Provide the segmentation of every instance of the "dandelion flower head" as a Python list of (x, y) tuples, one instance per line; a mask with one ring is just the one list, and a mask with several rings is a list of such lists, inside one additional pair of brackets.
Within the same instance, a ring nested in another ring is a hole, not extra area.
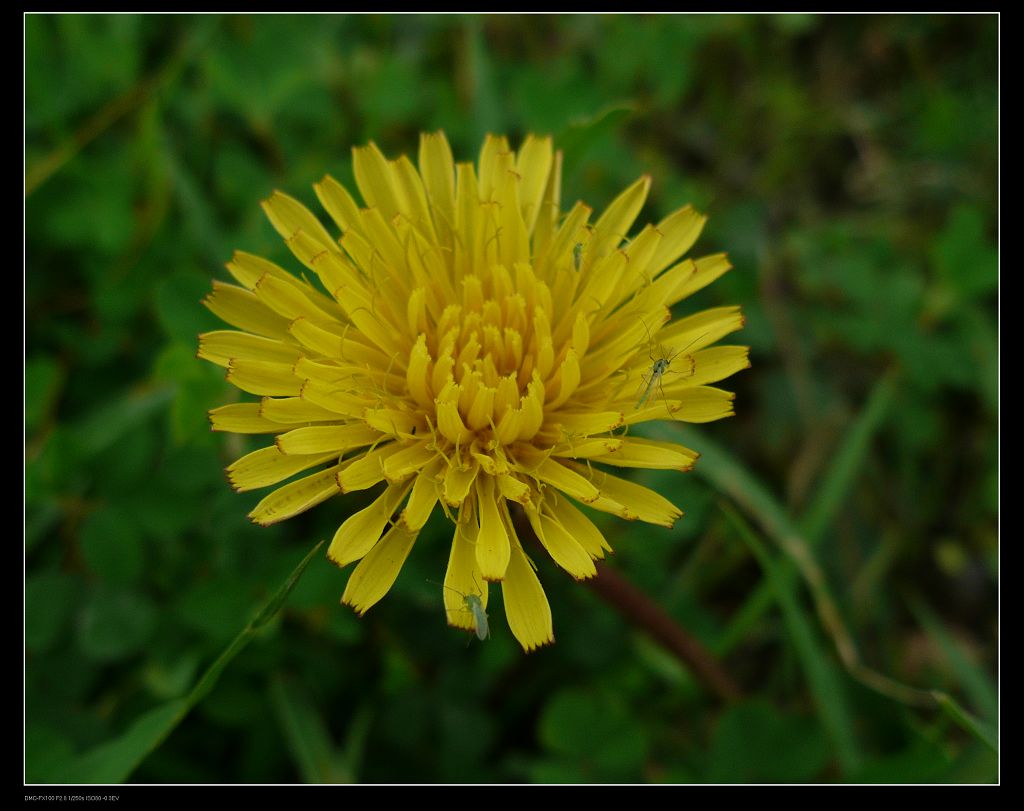
[(672, 322), (670, 308), (729, 270), (724, 253), (685, 260), (706, 219), (689, 205), (626, 239), (649, 193), (649, 176), (628, 187), (597, 217), (580, 201), (563, 214), (560, 197), (561, 156), (550, 139), (531, 136), (514, 152), (505, 137), (487, 136), (477, 164), (455, 162), (444, 133), (421, 135), (417, 168), (406, 156), (389, 161), (373, 143), (353, 150), (354, 172), (363, 207), (330, 175), (315, 185), (316, 196), (340, 233), (339, 239), (296, 199), (278, 191), (262, 204), (271, 223), (308, 273), (301, 278), (258, 256), (238, 251), (226, 267), (237, 284), (215, 283), (204, 304), (235, 329), (201, 334), (199, 356), (227, 368), (227, 380), (260, 400), (227, 405), (210, 412), (213, 430), (272, 436), (274, 441), (228, 467), (230, 483), (239, 491), (276, 486), (249, 515), (265, 526), (295, 516), (337, 494), (383, 487), (371, 503), (342, 522), (329, 546), (329, 558), (342, 568), (356, 562), (341, 599), (362, 614), (387, 594), (430, 514), (440, 505), (454, 524), (443, 594), (449, 625), (473, 631), (477, 619), (466, 595), (478, 595), (474, 608), (486, 608), (489, 583), (499, 582), (510, 631), (527, 651), (554, 640), (551, 611), (533, 564), (512, 519), (520, 509), (548, 555), (575, 579), (591, 578), (610, 545), (580, 506), (669, 528), (682, 513), (665, 496), (610, 471), (619, 468), (690, 469), (699, 454), (678, 444), (630, 436), (629, 427), (650, 420), (709, 421), (732, 415), (734, 394), (710, 385), (749, 365), (747, 347), (711, 345), (744, 324), (738, 307), (719, 307)]

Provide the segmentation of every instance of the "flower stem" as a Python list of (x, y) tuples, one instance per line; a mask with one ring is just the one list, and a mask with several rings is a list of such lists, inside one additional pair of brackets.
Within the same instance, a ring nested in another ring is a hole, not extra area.
[[(718, 660), (703, 644), (681, 626), (645, 593), (629, 581), (624, 575), (602, 562), (596, 562), (597, 576), (584, 581), (595, 593), (633, 624), (646, 632), (684, 665), (709, 690), (723, 701), (731, 702), (742, 698), (742, 691)], [(532, 540), (537, 546), (541, 545), (521, 508), (510, 512), (519, 538)]]
[(647, 632), (650, 636), (683, 663), (705, 686), (721, 700), (729, 702), (737, 700), (742, 696), (740, 688), (713, 654), (698, 640), (681, 626), (645, 593), (639, 589), (620, 573), (605, 563), (597, 563), (598, 576), (584, 582), (599, 596), (633, 624)]

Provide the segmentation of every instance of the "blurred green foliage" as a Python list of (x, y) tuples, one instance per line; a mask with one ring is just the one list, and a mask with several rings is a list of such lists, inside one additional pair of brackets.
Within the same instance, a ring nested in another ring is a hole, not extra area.
[[(294, 266), (257, 204), (277, 187), (316, 207), (311, 184), (327, 172), (350, 184), (349, 146), (373, 139), (389, 154), (415, 153), (419, 131), (444, 128), (459, 159), (474, 159), (484, 132), (553, 132), (567, 151), (563, 199), (601, 206), (644, 171), (655, 179), (644, 222), (689, 201), (711, 214), (697, 253), (728, 250), (736, 269), (679, 310), (742, 303), (755, 367), (727, 383), (739, 393), (736, 419), (705, 428), (814, 539), (814, 554), (865, 662), (905, 683), (948, 691), (989, 728), (996, 723), (997, 617), (997, 19), (993, 16), (121, 16), (31, 15), (26, 18), (26, 781), (63, 782), (141, 718), (185, 696), (305, 555), (367, 497), (343, 496), (279, 527), (255, 528), (244, 517), (260, 495), (231, 493), (221, 469), (254, 443), (209, 432), (204, 411), (239, 397), (214, 366), (195, 361), (196, 334), (219, 324), (198, 302), (236, 247)], [(842, 670), (798, 577), (772, 580), (721, 509), (720, 466), (707, 475), (651, 474), (640, 478), (674, 497), (688, 513), (673, 532), (604, 521), (618, 567), (722, 657), (749, 697), (723, 708), (686, 670), (548, 561), (537, 561), (553, 608), (558, 645), (525, 657), (508, 634), (499, 600), (492, 601), (492, 639), (478, 645), (446, 627), (439, 588), (452, 526), (435, 514), (390, 595), (361, 621), (337, 602), (347, 576), (318, 555), (279, 614), (229, 663), (211, 692), (131, 775), (140, 782), (746, 781), (985, 782), (997, 778), (997, 755), (940, 711), (909, 708), (863, 687)], [(878, 380), (894, 380), (887, 405), (860, 419)], [(754, 523), (771, 523), (739, 497)]]

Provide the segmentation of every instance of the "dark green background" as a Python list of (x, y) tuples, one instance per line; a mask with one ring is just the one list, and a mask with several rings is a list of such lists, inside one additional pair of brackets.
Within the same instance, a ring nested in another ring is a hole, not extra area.
[[(990, 730), (997, 714), (997, 20), (996, 16), (544, 16), (178, 17), (33, 16), (26, 17), (26, 780), (64, 781), (84, 754), (128, 728), (144, 711), (185, 693), (311, 547), (367, 499), (364, 493), (337, 498), (297, 519), (263, 530), (244, 519), (262, 493), (233, 494), (221, 470), (255, 443), (209, 432), (204, 411), (238, 396), (217, 367), (194, 360), (197, 334), (220, 323), (197, 304), (235, 248), (262, 254), (298, 270), (257, 204), (277, 187), (315, 206), (311, 185), (326, 172), (351, 185), (350, 146), (373, 139), (390, 155), (416, 152), (419, 131), (445, 129), (458, 159), (475, 160), (484, 133), (553, 133), (566, 150), (564, 201), (582, 198), (599, 209), (644, 171), (655, 178), (642, 223), (691, 201), (711, 216), (696, 253), (728, 251), (736, 269), (678, 310), (742, 304), (754, 367), (725, 384), (738, 392), (737, 417), (701, 428), (797, 522), (818, 521), (816, 553), (829, 589), (867, 664), (910, 685), (947, 690)], [(788, 580), (789, 614), (747, 603), (766, 575), (730, 514), (734, 502), (779, 562), (764, 516), (723, 485), (724, 462), (711, 454), (695, 473), (640, 476), (688, 511), (673, 531), (605, 521), (615, 565), (717, 653), (749, 698), (724, 708), (687, 671), (546, 559), (537, 562), (555, 617), (556, 646), (524, 657), (493, 600), (491, 640), (480, 644), (446, 627), (439, 587), (452, 527), (442, 515), (430, 521), (392, 592), (361, 621), (338, 603), (347, 575), (318, 557), (282, 611), (227, 668), (215, 689), (131, 776), (139, 782), (444, 781), (993, 781), (996, 754), (936, 709), (910, 707), (865, 688), (843, 671), (803, 583)], [(685, 426), (672, 435), (703, 449)], [(794, 636), (793, 610), (806, 621)]]

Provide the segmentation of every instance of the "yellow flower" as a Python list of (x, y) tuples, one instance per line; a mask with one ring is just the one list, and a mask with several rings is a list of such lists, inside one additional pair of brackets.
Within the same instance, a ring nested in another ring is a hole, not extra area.
[(353, 150), (355, 176), (365, 209), (329, 175), (314, 187), (318, 198), (343, 235), (337, 240), (307, 208), (279, 191), (262, 204), (272, 224), (318, 284), (302, 280), (265, 259), (239, 251), (226, 266), (239, 285), (216, 283), (204, 304), (238, 330), (202, 334), (199, 356), (227, 368), (227, 379), (261, 401), (228, 405), (210, 412), (214, 430), (277, 436), (271, 445), (244, 456), (227, 469), (237, 491), (277, 485), (301, 472), (319, 469), (272, 491), (248, 516), (263, 526), (292, 517), (337, 494), (385, 485), (379, 497), (339, 526), (327, 554), (340, 567), (357, 561), (341, 600), (363, 614), (389, 591), (424, 524), (438, 503), (455, 523), (443, 594), (449, 625), (473, 631), (482, 620), (490, 582), (500, 582), (509, 628), (526, 651), (554, 641), (550, 607), (509, 511), (520, 508), (553, 561), (577, 579), (589, 578), (610, 546), (577, 504), (669, 528), (682, 513), (662, 495), (603, 469), (611, 467), (689, 470), (699, 455), (685, 446), (628, 436), (629, 426), (652, 420), (710, 421), (731, 415), (734, 394), (708, 385), (749, 366), (747, 347), (710, 345), (744, 325), (739, 307), (720, 307), (672, 322), (669, 307), (721, 276), (730, 266), (724, 254), (679, 261), (702, 230), (706, 218), (687, 206), (626, 240), (651, 186), (646, 175), (620, 194), (592, 224), (590, 208), (579, 201), (564, 216), (560, 208), (561, 157), (548, 138), (528, 137), (516, 153), (504, 137), (487, 136), (477, 165), (455, 162), (443, 133), (421, 136), (418, 170), (406, 156), (389, 162), (374, 144)]

